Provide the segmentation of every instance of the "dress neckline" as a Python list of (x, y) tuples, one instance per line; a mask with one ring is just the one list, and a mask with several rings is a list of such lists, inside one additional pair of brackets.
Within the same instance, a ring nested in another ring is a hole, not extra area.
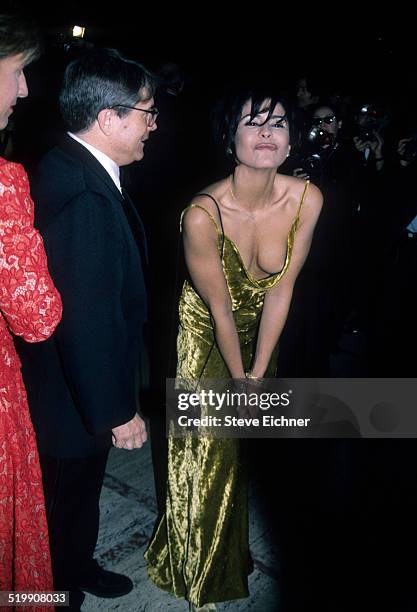
[(239, 259), (241, 263), (243, 269), (248, 278), (256, 283), (260, 283), (264, 281), (270, 280), (277, 276), (282, 275), (288, 265), (289, 255), (289, 244), (291, 232), (293, 231), (294, 223), (294, 221), (287, 238), (287, 244), (286, 253), (285, 257), (284, 264), (281, 270), (277, 272), (269, 274), (265, 277), (260, 278), (256, 278), (252, 273), (247, 267), (245, 263), (238, 247), (235, 241), (225, 234), (223, 234), (226, 240), (231, 244)]
[[(241, 263), (243, 269), (248, 279), (255, 284), (259, 285), (266, 281), (276, 278), (280, 278), (287, 269), (291, 252), (290, 245), (290, 238), (297, 226), (301, 210), (309, 182), (309, 179), (305, 183), (304, 189), (298, 209), (288, 234), (287, 241), (286, 255), (283, 267), (280, 271), (268, 275), (268, 276), (258, 279), (250, 272), (245, 263), (236, 242), (230, 238), (226, 233), (225, 235), (220, 209), (216, 199), (210, 194), (203, 192), (196, 194), (199, 196), (204, 195), (210, 198), (215, 204), (218, 211), (221, 226), (221, 230), (213, 216), (206, 208), (198, 204), (192, 204), (182, 212), (180, 225), (182, 225), (182, 219), (185, 212), (190, 208), (196, 207), (202, 209), (211, 219), (217, 231), (218, 235), (222, 237), (224, 242), (225, 238), (232, 246)], [(223, 246), (222, 248), (222, 261), (223, 259)]]

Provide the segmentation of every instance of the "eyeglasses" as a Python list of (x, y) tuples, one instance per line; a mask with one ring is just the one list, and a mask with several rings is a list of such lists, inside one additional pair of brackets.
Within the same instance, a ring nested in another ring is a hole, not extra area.
[(122, 104), (118, 104), (111, 107), (110, 106), (111, 109), (118, 108), (125, 108), (133, 110), (141, 111), (147, 113), (147, 121), (148, 127), (152, 127), (156, 122), (157, 118), (159, 114), (159, 110), (156, 108), (147, 109), (139, 108), (132, 106)]
[(312, 121), (313, 125), (320, 126), (324, 123), (327, 125), (331, 125), (335, 120), (336, 119), (335, 115), (328, 115), (330, 116), (320, 117), (313, 117)]

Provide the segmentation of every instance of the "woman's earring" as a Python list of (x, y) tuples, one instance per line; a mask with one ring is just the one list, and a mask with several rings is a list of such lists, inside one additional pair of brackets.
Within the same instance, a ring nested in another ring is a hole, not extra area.
[(226, 151), (228, 155), (232, 155), (233, 153), (231, 147), (229, 146)]

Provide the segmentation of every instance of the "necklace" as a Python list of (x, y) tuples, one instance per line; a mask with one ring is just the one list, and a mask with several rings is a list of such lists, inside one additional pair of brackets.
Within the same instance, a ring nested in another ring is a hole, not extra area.
[[(236, 204), (239, 204), (238, 200), (235, 195), (232, 188), (231, 183), (229, 186), (229, 190), (231, 194), (232, 198)], [(252, 211), (245, 209), (244, 208), (244, 212), (253, 219), (255, 218), (255, 213)]]
[(234, 201), (237, 202), (237, 200), (232, 188), (231, 184), (229, 187), (229, 190)]
[[(239, 208), (239, 204), (237, 199), (234, 193), (231, 184), (229, 187), (229, 190), (234, 201), (238, 206)], [(251, 211), (244, 209), (243, 212), (245, 212), (248, 216), (250, 219), (255, 220), (255, 216), (254, 215)]]

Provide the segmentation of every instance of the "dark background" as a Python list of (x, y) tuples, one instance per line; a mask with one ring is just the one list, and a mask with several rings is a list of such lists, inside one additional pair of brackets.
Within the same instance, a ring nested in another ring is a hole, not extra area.
[(164, 61), (177, 61), (193, 79), (200, 79), (207, 90), (214, 93), (235, 74), (262, 73), (276, 76), (277, 81), (286, 82), (307, 71), (318, 73), (325, 79), (340, 81), (345, 88), (365, 88), (370, 90), (403, 89), (415, 89), (414, 62), (416, 41), (412, 30), (414, 21), (410, 12), (399, 3), (391, 6), (386, 15), (381, 8), (364, 7), (352, 2), (329, 6), (318, 4), (305, 8), (304, 4), (250, 5), (244, 9), (242, 3), (212, 2), (208, 4), (196, 4), (187, 9), (176, 3), (168, 6), (157, 2), (135, 2), (107, 3), (95, 1), (91, 2), (72, 1), (54, 5), (38, 2), (35, 9), (32, 3), (25, 3), (46, 32), (48, 46), (64, 41), (73, 24), (86, 26), (85, 43), (117, 47), (155, 70)]
[(31, 95), (17, 105), (15, 115), (17, 129), (15, 157), (27, 166), (29, 172), (37, 159), (56, 142), (56, 134), (62, 129), (57, 106), (57, 97), (64, 68), (78, 48), (71, 36), (71, 27), (76, 24), (87, 28), (82, 46), (113, 46), (156, 71), (165, 61), (177, 62), (183, 70), (185, 77), (184, 93), (188, 94), (190, 125), (196, 136), (196, 144), (204, 147), (208, 140), (208, 113), (214, 102), (228, 85), (241, 77), (273, 80), (286, 93), (295, 94), (295, 82), (307, 73), (326, 86), (335, 86), (346, 94), (361, 97), (361, 104), (380, 97), (394, 110), (413, 100), (417, 89), (414, 64), (416, 42), (412, 29), (414, 21), (409, 11), (397, 3), (386, 15), (381, 9), (350, 3), (327, 6), (316, 4), (306, 9), (303, 4), (264, 5), (216, 2), (208, 4), (196, 4), (187, 8), (176, 3), (168, 6), (155, 2), (135, 2), (107, 3), (95, 1), (91, 2), (72, 1), (59, 4), (19, 2), (40, 24), (45, 36), (45, 52), (41, 59), (26, 70)]

